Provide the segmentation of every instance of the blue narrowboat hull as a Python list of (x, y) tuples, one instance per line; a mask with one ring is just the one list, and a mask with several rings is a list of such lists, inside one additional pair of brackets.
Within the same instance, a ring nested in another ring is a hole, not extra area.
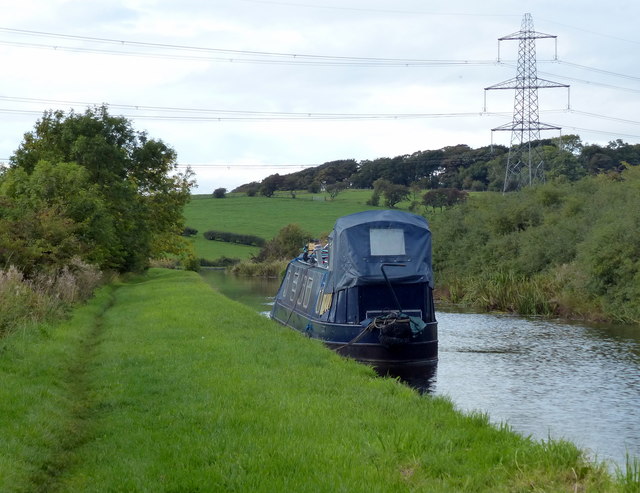
[[(375, 327), (365, 330), (366, 326), (361, 323), (368, 315), (384, 313), (391, 297), (385, 285), (368, 286), (356, 293), (347, 293), (332, 300), (332, 306), (324, 315), (316, 316), (314, 312), (322, 297), (325, 278), (328, 274), (325, 269), (307, 265), (296, 258), (288, 267), (287, 273), (274, 302), (271, 318), (308, 336), (322, 341), (326, 346), (342, 355), (373, 366), (396, 367), (411, 367), (435, 365), (438, 359), (438, 347), (437, 324), (433, 316), (427, 313), (433, 314), (433, 303), (430, 289), (425, 285), (394, 286), (399, 292), (404, 288), (419, 294), (412, 303), (407, 301), (407, 295), (401, 299), (407, 304), (408, 312), (417, 316), (422, 320), (424, 325), (419, 333), (390, 342), (382, 337), (381, 330)], [(291, 280), (294, 276), (301, 279), (299, 286), (291, 289)], [(346, 313), (341, 317), (339, 313), (341, 304), (347, 306)], [(343, 318), (343, 323), (331, 322), (329, 318)], [(366, 307), (355, 307), (359, 303), (368, 302)], [(374, 296), (366, 297), (372, 291)], [(307, 284), (301, 280), (309, 280)]]
[(391, 345), (384, 345), (377, 340), (378, 334), (373, 332), (367, 342), (360, 341), (349, 344), (361, 331), (363, 327), (359, 325), (345, 324), (331, 324), (312, 320), (302, 314), (296, 314), (290, 315), (289, 310), (276, 302), (272, 314), (273, 319), (283, 324), (299, 331), (312, 338), (320, 339), (329, 348), (343, 356), (352, 358), (360, 362), (374, 366), (395, 367), (411, 367), (437, 365), (438, 357), (437, 322), (432, 322), (428, 324), (423, 337), (403, 344)]

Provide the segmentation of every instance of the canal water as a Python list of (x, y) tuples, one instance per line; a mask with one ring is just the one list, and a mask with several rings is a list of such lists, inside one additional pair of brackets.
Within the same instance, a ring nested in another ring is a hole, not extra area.
[[(436, 368), (399, 376), (424, 393), (449, 396), (459, 410), (486, 412), (494, 423), (507, 423), (517, 432), (541, 441), (549, 438), (569, 440), (588, 452), (589, 457), (623, 467), (627, 456), (640, 458), (640, 328), (623, 326), (599, 326), (486, 314), (456, 312), (440, 307), (437, 314), (439, 325), (439, 361)], [(218, 291), (263, 313), (267, 313), (278, 286), (277, 280), (235, 278), (220, 271), (203, 271), (203, 277)]]

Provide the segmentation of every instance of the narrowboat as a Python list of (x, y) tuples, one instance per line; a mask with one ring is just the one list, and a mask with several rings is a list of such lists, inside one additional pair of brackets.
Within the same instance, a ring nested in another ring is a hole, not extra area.
[(437, 326), (433, 297), (434, 279), (431, 258), (431, 234), (426, 218), (397, 210), (370, 210), (338, 218), (326, 244), (310, 244), (302, 254), (289, 263), (271, 310), (271, 318), (310, 337), (322, 340), (325, 345), (343, 355), (376, 367), (406, 367), (436, 364), (438, 355)]

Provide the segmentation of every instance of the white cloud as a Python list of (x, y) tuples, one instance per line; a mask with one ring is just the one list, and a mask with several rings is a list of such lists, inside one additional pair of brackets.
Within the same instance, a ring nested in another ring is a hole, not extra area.
[[(587, 142), (606, 142), (617, 137), (599, 132), (619, 132), (627, 142), (640, 142), (640, 129), (636, 123), (640, 76), (630, 55), (637, 49), (634, 20), (640, 12), (640, 5), (612, 6), (606, 10), (593, 0), (581, 3), (580, 9), (544, 0), (520, 4), (498, 0), (480, 3), (467, 0), (453, 0), (441, 5), (415, 0), (350, 0), (346, 2), (231, 0), (203, 1), (135, 0), (121, 1), (29, 0), (6, 5), (0, 27), (133, 42), (120, 44), (91, 42), (87, 39), (29, 35), (0, 30), (0, 59), (4, 72), (0, 106), (0, 158), (7, 158), (18, 146), (23, 133), (30, 130), (41, 112), (52, 107), (67, 110), (72, 104), (10, 100), (15, 98), (240, 111), (319, 113), (441, 113), (442, 117), (401, 120), (319, 121), (309, 118), (299, 121), (163, 121), (140, 117), (152, 115), (149, 110), (111, 108), (134, 118), (135, 127), (174, 146), (182, 163), (229, 165), (195, 169), (204, 192), (220, 185), (229, 188), (275, 173), (297, 169), (274, 165), (306, 165), (346, 158), (361, 160), (465, 143), (475, 147), (491, 143), (491, 129), (510, 120), (514, 93), (496, 90), (487, 96), (488, 110), (505, 116), (482, 116), (484, 88), (515, 76), (516, 41), (501, 43), (501, 56), (510, 65), (474, 65), (367, 67), (352, 64), (323, 66), (300, 63), (300, 55), (433, 60), (495, 60), (498, 53), (498, 37), (519, 31), (522, 14), (532, 11), (536, 30), (557, 35), (559, 59), (629, 76), (625, 78), (563, 64), (539, 63), (540, 77), (571, 84), (572, 108), (582, 113), (545, 112), (566, 105), (566, 94), (557, 89), (540, 91), (540, 120), (568, 127), (563, 133), (581, 133)], [(242, 58), (265, 61), (267, 57), (237, 53), (170, 49), (150, 44), (296, 54), (270, 59), (270, 63), (243, 63)], [(537, 46), (540, 60), (554, 57), (555, 46), (551, 40), (540, 40)], [(508, 134), (494, 135), (495, 142), (508, 143)], [(27, 48), (16, 43), (41, 44), (43, 48)], [(99, 54), (94, 50), (109, 50), (128, 54)], [(8, 110), (31, 110), (35, 113), (19, 115)], [(54, 46), (93, 51), (69, 52)], [(208, 60), (184, 59), (188, 56), (213, 57)], [(175, 59), (148, 56), (172, 53)], [(614, 119), (586, 116), (584, 111)], [(455, 113), (471, 114), (465, 117), (450, 117)]]

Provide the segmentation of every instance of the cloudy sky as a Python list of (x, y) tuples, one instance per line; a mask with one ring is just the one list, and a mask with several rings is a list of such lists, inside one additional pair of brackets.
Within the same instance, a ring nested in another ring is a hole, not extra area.
[[(537, 40), (538, 77), (569, 85), (570, 89), (540, 89), (539, 94), (540, 121), (562, 127), (562, 134), (580, 134), (584, 143), (605, 144), (618, 138), (630, 143), (640, 143), (640, 36), (637, 29), (640, 3), (616, 0), (607, 3), (585, 0), (579, 2), (475, 0), (426, 1), (422, 0), (90, 0), (0, 0), (3, 14), (0, 23), (0, 161), (6, 161), (45, 109), (83, 110), (89, 105), (107, 103), (111, 113), (129, 117), (135, 126), (176, 149), (181, 166), (190, 165), (196, 173), (200, 193), (209, 193), (216, 187), (232, 188), (276, 172), (283, 174), (336, 159), (366, 160), (461, 144), (478, 147), (494, 143), (509, 145), (510, 133), (490, 130), (512, 120), (514, 91), (484, 91), (488, 87), (516, 76), (518, 41), (498, 42), (498, 38), (520, 31), (523, 14), (532, 13), (535, 30), (558, 38)], [(542, 137), (557, 137), (557, 132), (543, 132)]]

